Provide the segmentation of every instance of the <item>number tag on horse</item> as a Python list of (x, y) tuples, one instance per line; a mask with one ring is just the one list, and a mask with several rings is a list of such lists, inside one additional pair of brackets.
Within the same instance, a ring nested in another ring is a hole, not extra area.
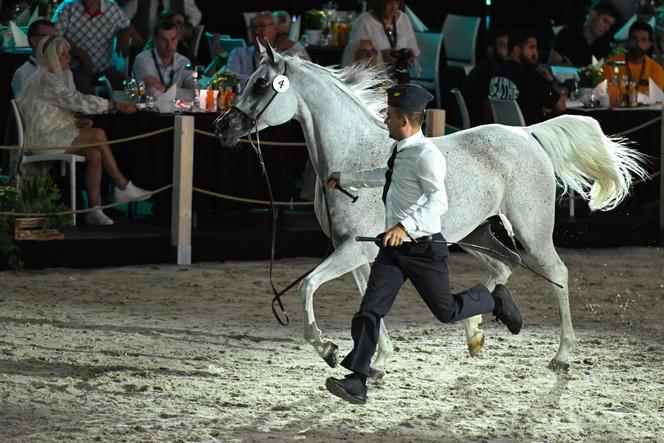
[(277, 93), (281, 93), (286, 92), (289, 88), (289, 79), (284, 75), (279, 75), (274, 78), (274, 79), (272, 84), (273, 88)]

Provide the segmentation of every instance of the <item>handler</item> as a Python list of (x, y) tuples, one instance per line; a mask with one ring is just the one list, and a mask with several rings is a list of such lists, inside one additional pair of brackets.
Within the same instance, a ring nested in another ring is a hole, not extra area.
[(454, 322), (485, 313), (492, 313), (505, 324), (512, 334), (518, 334), (522, 325), (521, 313), (505, 286), (498, 284), (492, 294), (484, 285), (478, 285), (457, 294), (450, 293), (447, 263), (448, 247), (443, 243), (431, 243), (432, 240), (445, 241), (441, 231), (441, 216), (446, 212), (448, 205), (444, 181), (446, 169), (445, 158), (435, 144), (425, 138), (421, 130), (426, 105), (434, 97), (418, 85), (402, 84), (388, 89), (388, 108), (386, 122), (390, 137), (396, 141), (386, 167), (356, 172), (333, 172), (326, 180), (327, 187), (332, 188), (337, 186), (374, 187), (384, 185), (383, 198), (386, 208), (386, 231), (383, 235), (380, 251), (372, 267), (367, 288), (359, 310), (353, 317), (351, 331), (355, 347), (340, 364), (353, 372), (342, 379), (328, 378), (325, 385), (330, 392), (351, 403), (365, 403), (367, 396), (366, 380), (379, 335), (380, 321), (389, 311), (399, 291), (406, 279), (410, 279), (418, 292), (434, 315), (444, 323)]

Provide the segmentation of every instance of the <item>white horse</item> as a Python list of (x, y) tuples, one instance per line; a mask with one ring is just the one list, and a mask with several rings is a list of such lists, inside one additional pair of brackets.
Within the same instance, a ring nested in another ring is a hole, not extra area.
[[(527, 127), (487, 125), (432, 139), (447, 159), (446, 185), (450, 207), (442, 217), (442, 233), (450, 242), (467, 241), (489, 247), (496, 247), (482, 226), (489, 217), (498, 215), (523, 246), (522, 258), (525, 263), (563, 287), (552, 286), (561, 319), (560, 347), (548, 367), (554, 369), (568, 369), (569, 353), (576, 341), (571, 319), (568, 298), (568, 270), (557, 254), (552, 241), (555, 214), (556, 180), (565, 188), (569, 187), (589, 202), (591, 210), (608, 210), (614, 208), (628, 195), (633, 176), (646, 177), (641, 154), (605, 136), (594, 118), (568, 115)], [(232, 146), (253, 130), (282, 124), (295, 118), (302, 126), (311, 161), (319, 179), (316, 185), (315, 211), (322, 228), (333, 241), (336, 250), (302, 281), (298, 289), (304, 307), (304, 337), (330, 366), (338, 364), (337, 345), (323, 337), (314, 317), (313, 294), (321, 285), (351, 271), (360, 292), (364, 295), (372, 262), (379, 251), (374, 244), (355, 242), (356, 235), (373, 236), (383, 231), (385, 214), (380, 188), (358, 190), (359, 200), (355, 203), (339, 192), (327, 192), (331, 221), (327, 218), (321, 181), (333, 171), (361, 170), (385, 166), (392, 142), (383, 122), (386, 107), (385, 78), (379, 71), (356, 65), (343, 69), (324, 67), (296, 58), (282, 56), (268, 48), (260, 48), (262, 61), (234, 106), (215, 123), (221, 144)], [(467, 251), (484, 261), (491, 272), (486, 287), (492, 291), (496, 284), (506, 284), (514, 264), (474, 250)], [(380, 377), (393, 348), (382, 321), (379, 342), (371, 373)], [(484, 341), (480, 315), (466, 320), (465, 329), (470, 355), (477, 355)]]

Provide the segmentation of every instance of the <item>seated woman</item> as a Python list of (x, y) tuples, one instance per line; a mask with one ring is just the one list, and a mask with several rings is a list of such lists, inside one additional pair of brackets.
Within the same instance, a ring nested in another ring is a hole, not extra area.
[(371, 40), (351, 40), (345, 47), (342, 55), (341, 66), (345, 67), (358, 62), (366, 61), (369, 66), (376, 66), (383, 63), (382, 56), (380, 52), (376, 50)]
[(379, 51), (385, 63), (391, 66), (394, 78), (401, 83), (408, 82), (408, 67), (416, 63), (416, 59), (420, 52), (411, 22), (407, 15), (401, 11), (405, 0), (368, 0), (368, 11), (361, 14), (352, 24), (349, 41), (356, 41), (367, 40), (371, 41), (375, 49)]
[[(25, 131), (25, 139), (28, 146), (72, 146), (61, 151), (47, 151), (83, 155), (86, 159), (85, 181), (91, 207), (101, 203), (100, 191), (102, 168), (106, 171), (115, 186), (114, 192), (115, 202), (125, 202), (146, 198), (148, 192), (132, 184), (120, 171), (108, 144), (105, 132), (101, 129), (92, 127), (92, 121), (88, 119), (78, 119), (74, 116), (75, 112), (94, 114), (117, 110), (121, 112), (134, 113), (137, 108), (131, 103), (110, 101), (96, 96), (81, 94), (74, 86), (72, 73), (69, 69), (70, 57), (70, 45), (63, 37), (52, 36), (41, 40), (37, 50), (37, 70), (29, 79), (27, 85), (18, 96), (17, 103), (24, 119)], [(87, 213), (85, 219), (87, 223), (98, 225), (113, 225), (113, 220), (106, 216), (100, 208)], [(77, 148), (76, 145), (98, 144), (92, 147)]]
[(292, 55), (296, 55), (301, 58), (308, 60), (310, 60), (308, 53), (302, 43), (291, 40), (289, 36), (292, 22), (291, 21), (291, 16), (287, 11), (279, 10), (272, 13), (275, 21), (277, 34), (274, 42), (275, 48), (281, 53)]

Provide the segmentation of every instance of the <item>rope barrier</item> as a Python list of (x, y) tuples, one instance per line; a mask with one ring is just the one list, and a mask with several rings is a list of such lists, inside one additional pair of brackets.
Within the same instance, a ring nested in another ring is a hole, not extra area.
[[(306, 147), (306, 142), (287, 142), (265, 141), (261, 140), (261, 145), (284, 147), (302, 146)], [(210, 137), (217, 138), (216, 134), (207, 131), (196, 129), (195, 133), (206, 136)], [(244, 138), (239, 140), (239, 142), (246, 143), (251, 143), (248, 139)]]
[(630, 129), (629, 129), (612, 135), (615, 137), (620, 137), (637, 131), (653, 124), (661, 120), (661, 117), (657, 117), (650, 120)]
[(45, 217), (59, 215), (68, 215), (86, 213), (94, 211), (98, 209), (106, 209), (133, 202), (144, 200), (173, 187), (173, 185), (169, 184), (155, 190), (147, 192), (139, 199), (121, 203), (117, 202), (104, 205), (99, 205), (89, 208), (71, 211), (63, 211), (47, 213), (28, 213), (12, 212), (0, 211), (0, 216), (29, 217)]
[[(195, 187), (191, 188), (197, 192), (208, 195), (228, 200), (249, 203), (265, 205), (269, 206), (272, 203), (269, 201), (237, 197), (229, 195), (206, 190)], [(291, 202), (275, 201), (273, 205), (280, 206), (310, 206), (314, 204), (314, 202)]]
[[(30, 146), (22, 147), (14, 145), (7, 146), (3, 145), (0, 145), (0, 149), (5, 150), (17, 150), (40, 151), (71, 149), (73, 148), (80, 149), (91, 147), (99, 146), (101, 142), (91, 143), (78, 145), (58, 146)], [(110, 145), (132, 141), (150, 137), (174, 130), (174, 126), (168, 127), (146, 133), (105, 142), (106, 144)]]

